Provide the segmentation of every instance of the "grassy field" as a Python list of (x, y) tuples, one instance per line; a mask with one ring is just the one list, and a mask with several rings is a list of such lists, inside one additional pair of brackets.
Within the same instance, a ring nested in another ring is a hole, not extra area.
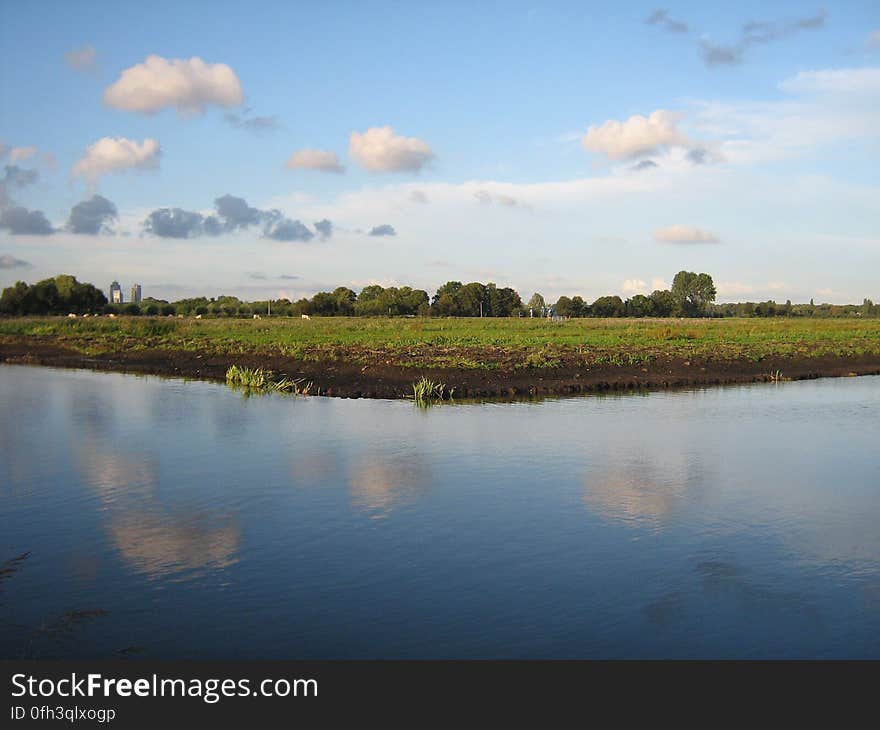
[(19, 340), (32, 337), (52, 341), (80, 352), (96, 355), (135, 349), (185, 350), (215, 355), (270, 354), (306, 361), (342, 360), (420, 368), (493, 369), (552, 368), (575, 361), (586, 365), (631, 365), (678, 358), (758, 361), (770, 356), (812, 358), (825, 356), (852, 357), (880, 354), (880, 319), (751, 318), (747, 319), (575, 319), (559, 322), (536, 319), (395, 318), (215, 319), (129, 317), (76, 319), (44, 317), (0, 320), (0, 338)]

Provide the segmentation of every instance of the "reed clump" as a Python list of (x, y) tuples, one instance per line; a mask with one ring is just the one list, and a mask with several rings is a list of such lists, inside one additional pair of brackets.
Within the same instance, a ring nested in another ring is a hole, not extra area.
[(417, 381), (413, 383), (413, 397), (416, 402), (422, 404), (429, 403), (436, 400), (442, 400), (447, 397), (451, 400), (453, 393), (453, 389), (447, 389), (444, 383), (433, 381), (423, 376)]
[(251, 391), (276, 392), (290, 393), (298, 395), (305, 395), (309, 394), (313, 386), (311, 382), (304, 379), (292, 379), (288, 378), (274, 379), (271, 371), (260, 368), (250, 368), (231, 365), (226, 372), (226, 381), (229, 386), (245, 388)]

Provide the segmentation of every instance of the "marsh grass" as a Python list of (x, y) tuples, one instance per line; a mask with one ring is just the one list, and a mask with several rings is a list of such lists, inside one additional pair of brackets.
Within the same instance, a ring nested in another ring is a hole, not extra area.
[(447, 397), (451, 400), (454, 389), (447, 390), (444, 383), (433, 381), (423, 376), (417, 381), (413, 383), (413, 398), (417, 404), (426, 404), (438, 400), (442, 400)]
[(309, 394), (313, 386), (311, 382), (307, 382), (303, 379), (297, 379), (283, 378), (275, 380), (271, 371), (260, 368), (250, 368), (233, 365), (226, 370), (226, 381), (228, 385), (245, 389), (248, 393), (253, 392), (269, 392), (290, 393), (298, 395), (305, 395)]

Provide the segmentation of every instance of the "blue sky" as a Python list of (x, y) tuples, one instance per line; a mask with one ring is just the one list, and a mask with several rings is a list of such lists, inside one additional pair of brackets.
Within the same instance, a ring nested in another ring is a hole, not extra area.
[[(631, 294), (660, 287), (682, 268), (710, 272), (719, 286), (719, 300), (756, 299), (842, 301), (880, 300), (880, 186), (880, 7), (870, 2), (812, 3), (483, 3), (184, 3), (4, 2), (0, 6), (0, 141), (5, 169), (0, 218), (0, 285), (68, 272), (106, 288), (111, 280), (142, 283), (145, 294), (168, 298), (231, 293), (250, 298), (308, 295), (326, 287), (407, 284), (433, 289), (448, 279), (495, 281), (528, 296)], [(248, 201), (232, 218), (214, 209), (221, 195)], [(320, 151), (303, 157), (308, 167), (286, 165), (299, 150)], [(186, 211), (188, 217), (152, 217), (162, 209)]]

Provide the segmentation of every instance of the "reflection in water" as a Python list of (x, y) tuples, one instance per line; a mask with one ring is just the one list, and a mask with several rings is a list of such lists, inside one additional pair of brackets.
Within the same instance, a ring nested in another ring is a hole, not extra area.
[[(693, 475), (688, 473), (688, 465), (684, 460), (676, 461), (667, 454), (658, 454), (657, 458), (634, 460), (630, 458), (618, 464), (610, 464), (602, 471), (592, 468), (587, 471), (584, 478), (585, 487), (582, 498), (588, 509), (610, 519), (658, 527), (685, 501), (694, 497), (695, 485), (699, 480)], [(691, 465), (690, 470), (694, 471), (697, 466)]]
[(0, 658), (22, 655), (24, 628), (44, 627), (33, 655), (110, 657), (144, 650), (148, 658), (356, 658), (699, 657), (880, 657), (880, 475), (876, 453), (876, 414), (880, 409), (880, 377), (619, 397), (466, 405), (417, 411), (408, 403), (317, 398), (241, 398), (220, 385), (0, 365)]
[(133, 569), (154, 579), (185, 571), (216, 570), (227, 568), (236, 562), (240, 546), (239, 530), (235, 520), (227, 516), (219, 520), (213, 519), (211, 511), (172, 506), (169, 510), (158, 495), (157, 457), (148, 452), (128, 453), (110, 450), (111, 442), (99, 442), (93, 438), (85, 437), (78, 455), (83, 481), (91, 487), (104, 505), (105, 520), (111, 543), (125, 562)]
[(363, 457), (351, 464), (349, 471), (349, 487), (352, 506), (374, 519), (385, 519), (392, 511), (412, 502), (424, 491), (427, 479), (424, 469), (411, 462), (403, 462), (401, 457), (384, 457), (374, 454)]
[(240, 548), (240, 539), (237, 525), (230, 519), (217, 526), (201, 524), (199, 520), (180, 515), (133, 512), (115, 515), (110, 518), (109, 531), (113, 543), (126, 563), (139, 572), (145, 573), (154, 579), (184, 571), (219, 570), (235, 564)]

